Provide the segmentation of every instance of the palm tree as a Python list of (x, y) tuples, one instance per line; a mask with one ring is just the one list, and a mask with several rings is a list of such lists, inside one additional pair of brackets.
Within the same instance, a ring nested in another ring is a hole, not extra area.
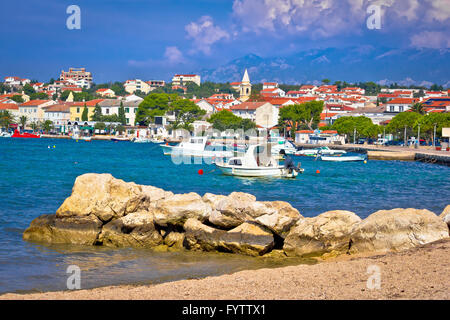
[(411, 109), (412, 111), (420, 114), (423, 115), (426, 113), (422, 104), (420, 103), (415, 103), (412, 107)]
[(46, 120), (43, 124), (43, 128), (46, 133), (50, 133), (49, 132), (53, 127), (53, 122), (50, 120)]
[(30, 125), (33, 131), (34, 132), (38, 130), (40, 126), (40, 123), (38, 122), (32, 122)]
[(6, 110), (2, 111), (0, 111), (0, 127), (2, 127), (6, 128), (7, 131), (8, 129), (10, 124), (14, 121), (14, 117), (10, 111)]
[(19, 118), (19, 122), (22, 128), (22, 130), (24, 130), (28, 120), (27, 116), (24, 115)]

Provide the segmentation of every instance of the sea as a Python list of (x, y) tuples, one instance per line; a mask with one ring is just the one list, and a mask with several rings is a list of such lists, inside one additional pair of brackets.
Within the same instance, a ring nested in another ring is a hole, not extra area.
[(201, 195), (207, 192), (226, 195), (234, 191), (248, 192), (256, 196), (257, 200), (268, 201), (280, 200), (290, 202), (304, 217), (312, 217), (329, 210), (349, 210), (364, 218), (377, 210), (397, 208), (414, 208), (427, 209), (439, 214), (450, 201), (450, 167), (416, 162), (390, 161), (377, 161), (337, 163), (317, 161), (307, 157), (294, 157), (294, 162), (300, 162), (305, 171), (295, 179), (255, 178), (238, 178), (224, 175), (210, 163), (174, 163), (170, 156), (164, 156), (160, 146), (155, 144), (123, 142), (95, 141), (90, 142), (60, 139), (22, 139), (0, 138), (0, 293), (11, 292), (19, 293), (64, 290), (68, 290), (69, 266), (78, 266), (81, 271), (81, 288), (85, 289), (104, 286), (130, 284), (149, 284), (219, 275), (246, 269), (254, 269), (310, 262), (301, 260), (289, 259), (283, 261), (222, 253), (176, 252), (156, 252), (152, 250), (125, 248), (107, 248), (95, 246), (47, 245), (23, 241), (22, 234), (33, 219), (43, 214), (54, 213), (69, 195), (76, 177), (85, 173), (111, 173), (114, 177), (140, 184), (152, 185), (176, 193), (196, 192)]

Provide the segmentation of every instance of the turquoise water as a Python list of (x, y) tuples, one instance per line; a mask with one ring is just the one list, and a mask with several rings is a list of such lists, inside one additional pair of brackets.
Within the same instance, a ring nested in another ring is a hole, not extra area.
[[(116, 143), (107, 141), (79, 142), (71, 140), (45, 139), (5, 139), (0, 139), (0, 292), (39, 290), (61, 290), (66, 288), (66, 267), (74, 263), (82, 268), (82, 288), (128, 283), (142, 283), (157, 282), (225, 273), (248, 268), (256, 268), (274, 265), (266, 260), (237, 256), (188, 253), (155, 253), (147, 250), (115, 249), (92, 247), (62, 246), (45, 246), (23, 242), (21, 237), (23, 231), (35, 217), (45, 213), (54, 213), (71, 191), (76, 176), (87, 172), (110, 173), (115, 177), (141, 184), (148, 184), (178, 193), (188, 192), (226, 194), (235, 191), (251, 192), (260, 200), (287, 200), (305, 216), (314, 216), (324, 211), (338, 209), (353, 211), (363, 218), (376, 210), (403, 207), (426, 208), (439, 214), (449, 202), (450, 180), (450, 167), (415, 162), (375, 161), (352, 163), (334, 163), (315, 161), (311, 158), (298, 157), (294, 161), (301, 161), (306, 172), (295, 180), (271, 179), (240, 179), (222, 175), (210, 165), (174, 165), (168, 156), (163, 156), (159, 146), (151, 144)], [(198, 174), (199, 169), (205, 170), (203, 175)]]

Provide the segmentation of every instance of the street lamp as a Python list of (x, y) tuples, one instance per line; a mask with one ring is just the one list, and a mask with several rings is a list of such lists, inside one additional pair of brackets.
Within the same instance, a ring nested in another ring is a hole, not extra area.
[(433, 149), (435, 147), (436, 133), (436, 128), (437, 124), (435, 122), (434, 127), (433, 142)]

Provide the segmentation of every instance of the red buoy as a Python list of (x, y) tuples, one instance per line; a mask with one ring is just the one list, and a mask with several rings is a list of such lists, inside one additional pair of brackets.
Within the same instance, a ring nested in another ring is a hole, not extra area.
[(203, 173), (204, 173), (202, 169), (199, 169), (198, 172), (199, 175), (203, 175)]
[(316, 170), (316, 174), (320, 174), (320, 170)]

